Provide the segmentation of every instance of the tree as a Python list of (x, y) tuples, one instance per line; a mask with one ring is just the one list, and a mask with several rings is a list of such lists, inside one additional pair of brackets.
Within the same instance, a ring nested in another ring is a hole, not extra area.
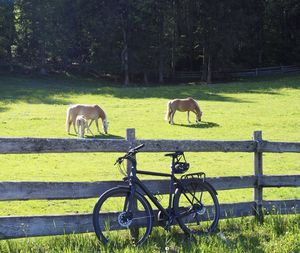
[(14, 39), (15, 34), (14, 23), (14, 9), (13, 0), (8, 0), (10, 1), (0, 2), (0, 58), (3, 63), (7, 63), (9, 66), (9, 70), (13, 72), (12, 57), (12, 50)]

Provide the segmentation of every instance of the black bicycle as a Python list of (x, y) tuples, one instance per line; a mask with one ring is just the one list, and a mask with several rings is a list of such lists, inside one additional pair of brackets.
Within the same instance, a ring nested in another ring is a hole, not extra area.
[[(116, 187), (108, 190), (101, 195), (94, 208), (93, 213), (93, 224), (96, 235), (105, 244), (112, 240), (124, 239), (124, 237), (134, 241), (136, 245), (142, 244), (150, 234), (154, 223), (162, 224), (165, 229), (169, 229), (172, 225), (178, 224), (185, 233), (201, 235), (210, 233), (216, 229), (220, 214), (220, 209), (217, 197), (217, 191), (205, 179), (205, 173), (202, 172), (182, 175), (179, 179), (175, 177), (175, 174), (181, 174), (186, 172), (189, 168), (189, 163), (187, 163), (183, 152), (179, 151), (165, 155), (172, 158), (171, 169), (171, 174), (137, 170), (137, 164), (135, 155), (145, 144), (143, 144), (131, 149), (123, 156), (118, 158), (115, 163), (122, 169), (122, 164), (124, 160), (129, 160), (132, 165), (130, 170), (126, 172), (124, 180), (129, 185)], [(169, 190), (168, 207), (164, 208), (160, 202), (159, 198), (146, 187), (138, 178), (137, 174), (157, 176), (170, 178)], [(125, 230), (126, 235), (120, 232), (120, 230)], [(153, 211), (153, 206), (158, 209)]]

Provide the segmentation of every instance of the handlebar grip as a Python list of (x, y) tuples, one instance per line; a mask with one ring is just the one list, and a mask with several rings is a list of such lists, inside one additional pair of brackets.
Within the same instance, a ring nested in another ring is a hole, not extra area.
[(128, 151), (127, 155), (131, 155), (137, 153), (137, 151), (143, 147), (144, 147), (144, 144), (141, 144), (137, 146), (133, 148), (132, 148)]
[(123, 157), (121, 157), (117, 158), (117, 159), (114, 164), (114, 165), (119, 164), (123, 161)]
[(140, 145), (134, 148), (133, 149), (137, 151), (138, 150), (144, 147), (146, 145), (144, 144), (140, 144)]

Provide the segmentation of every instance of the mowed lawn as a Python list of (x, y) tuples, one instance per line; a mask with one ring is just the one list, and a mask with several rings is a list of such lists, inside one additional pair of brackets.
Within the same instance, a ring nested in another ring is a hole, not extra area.
[[(263, 130), (263, 139), (275, 141), (300, 141), (300, 75), (284, 76), (207, 85), (193, 84), (169, 85), (160, 87), (156, 85), (145, 87), (123, 87), (116, 85), (110, 85), (104, 81), (63, 78), (0, 77), (0, 137), (47, 137), (78, 138), (74, 135), (68, 135), (65, 130), (65, 118), (68, 105), (77, 103), (98, 104), (106, 111), (109, 122), (109, 135), (96, 135), (99, 139), (116, 138), (125, 138), (126, 128), (135, 128), (137, 139), (189, 139), (212, 140), (251, 140), (254, 130)], [(46, 154), (0, 155), (0, 181), (93, 181), (114, 180), (122, 177), (113, 164), (119, 153), (72, 153), (70, 154)], [(203, 171), (210, 177), (216, 176), (249, 175), (253, 174), (253, 153), (187, 153), (186, 157), (191, 164), (190, 172)], [(72, 201), (46, 201), (0, 202), (0, 215), (42, 214), (84, 212), (91, 212), (96, 199)], [(176, 112), (174, 120), (176, 124), (171, 126), (164, 120), (167, 101), (174, 98), (184, 98), (189, 96), (196, 98), (203, 112), (202, 122), (196, 125), (194, 115), (191, 114), (192, 123), (188, 125), (185, 113)], [(300, 174), (300, 154), (264, 154), (264, 174)], [(160, 153), (141, 153), (137, 155), (139, 167), (145, 170), (161, 171), (168, 172), (170, 161)], [(220, 202), (230, 202), (247, 201), (253, 199), (253, 190), (223, 191), (219, 193)], [(289, 188), (265, 189), (264, 194), (266, 199), (287, 199), (300, 197), (300, 189)], [(91, 130), (96, 133), (94, 124)]]

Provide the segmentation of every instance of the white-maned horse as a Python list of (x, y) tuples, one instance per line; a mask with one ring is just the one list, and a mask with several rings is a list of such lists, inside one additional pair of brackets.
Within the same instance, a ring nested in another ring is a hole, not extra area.
[(94, 135), (90, 129), (89, 127), (88, 120), (82, 115), (78, 115), (76, 118), (76, 124), (78, 131), (78, 135), (79, 137), (84, 138), (85, 133), (86, 129), (88, 131), (92, 134), (93, 137)]
[(107, 134), (108, 127), (108, 123), (106, 113), (97, 105), (91, 105), (75, 104), (77, 105), (72, 105), (67, 109), (66, 124), (66, 129), (69, 134), (70, 132), (70, 127), (72, 123), (76, 134), (78, 133), (75, 122), (78, 115), (83, 115), (86, 120), (90, 120), (92, 121), (89, 123), (89, 127), (91, 125), (94, 120), (99, 134), (100, 134), (100, 132), (98, 124), (98, 119), (101, 118), (102, 122), (103, 129), (105, 134)]
[(189, 113), (190, 111), (196, 114), (196, 122), (202, 121), (201, 120), (202, 112), (198, 104), (193, 98), (189, 97), (185, 99), (178, 99), (170, 100), (167, 104), (167, 111), (165, 119), (171, 124), (174, 124), (174, 120), (173, 120), (176, 110), (180, 111), (181, 112), (186, 112), (187, 110), (187, 119), (190, 124), (189, 115)]

